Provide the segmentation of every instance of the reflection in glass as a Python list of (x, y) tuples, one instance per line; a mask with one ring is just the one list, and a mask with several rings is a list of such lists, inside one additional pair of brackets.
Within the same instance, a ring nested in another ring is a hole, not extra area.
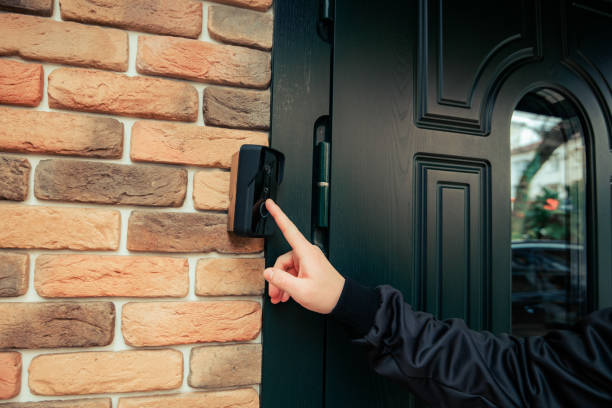
[(512, 117), (511, 130), (512, 262), (512, 331), (516, 336), (541, 335), (553, 328), (566, 328), (586, 312), (586, 284), (585, 221), (586, 175), (584, 134), (580, 120), (573, 104), (557, 92), (547, 89), (543, 89), (525, 96), (518, 105)]

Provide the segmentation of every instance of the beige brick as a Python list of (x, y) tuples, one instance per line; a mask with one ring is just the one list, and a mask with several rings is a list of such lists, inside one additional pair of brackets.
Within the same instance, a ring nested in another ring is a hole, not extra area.
[(29, 161), (26, 159), (9, 157), (0, 155), (0, 200), (24, 201), (27, 197), (28, 192), (29, 178), (31, 167)]
[(15, 152), (66, 155), (107, 158), (120, 158), (123, 150), (123, 124), (116, 119), (75, 114), (52, 112), (32, 111), (20, 109), (0, 108), (0, 150)]
[(257, 384), (261, 382), (262, 349), (260, 344), (240, 344), (236, 345), (211, 346), (192, 348), (190, 359), (190, 371), (188, 382), (190, 386), (200, 388), (208, 388), (236, 386)]
[(0, 352), (0, 399), (9, 399), (15, 397), (20, 393), (22, 364), (21, 354), (17, 352)]
[(3, 10), (30, 14), (50, 17), (53, 9), (53, 0), (0, 0), (0, 10)]
[(180, 253), (216, 251), (222, 253), (254, 253), (263, 251), (263, 239), (255, 238), (241, 237), (227, 231), (227, 216), (223, 214), (132, 211), (128, 223), (127, 249), (133, 251), (164, 252)]
[(85, 209), (76, 208), (31, 206), (21, 205), (3, 205), (2, 210), (3, 214), (0, 218), (0, 248), (33, 248), (56, 249), (95, 250), (117, 250), (119, 245), (121, 219), (119, 211), (113, 210)]
[(139, 297), (183, 297), (187, 295), (189, 286), (188, 263), (186, 259), (180, 258), (158, 257), (82, 255), (41, 255), (37, 257), (34, 281), (34, 285), (39, 295), (45, 297), (87, 297), (110, 296)]
[(130, 156), (132, 160), (212, 167), (231, 168), (231, 156), (244, 144), (251, 144), (268, 145), (268, 135), (264, 132), (247, 131), (181, 124), (146, 121), (139, 121), (132, 126), (132, 134)]
[(128, 40), (127, 33), (120, 30), (90, 26), (71, 22), (61, 22), (46, 18), (7, 13), (0, 14), (0, 55), (17, 55), (27, 59), (44, 61), (70, 65), (99, 68), (120, 71), (126, 71), (128, 67)]
[(195, 173), (194, 178), (193, 199), (195, 208), (202, 210), (227, 210), (229, 205), (229, 193), (230, 173), (226, 171), (200, 171)]
[(237, 389), (221, 391), (181, 393), (180, 394), (160, 395), (144, 397), (133, 397), (119, 398), (118, 408), (156, 408), (160, 407), (169, 408), (259, 408), (259, 394), (252, 388), (246, 388), (242, 389)]
[(255, 129), (269, 129), (270, 125), (270, 90), (265, 91), (229, 88), (225, 87), (209, 86), (204, 90), (203, 97), (203, 106), (204, 120), (206, 125), (221, 126), (234, 128)]
[[(0, 103), (6, 104), (28, 106), (38, 106), (42, 98), (44, 83), (44, 74), (42, 65), (38, 64), (23, 63), (10, 60), (0, 60)], [(0, 13), (0, 25), (2, 16)], [(0, 36), (2, 30), (0, 26)]]
[(43, 160), (36, 166), (34, 195), (40, 199), (111, 204), (158, 206), (166, 206), (177, 207), (183, 204), (187, 186), (187, 173), (185, 169), (170, 168), (165, 166), (141, 165), (127, 165), (95, 162), (91, 161), (61, 160)]
[(73, 395), (161, 390), (176, 389), (182, 384), (183, 364), (182, 353), (174, 350), (140, 350), (138, 351), (104, 352), (89, 352), (39, 355), (33, 359), (28, 370), (29, 387), (34, 394), (43, 395)]
[(101, 71), (70, 68), (60, 68), (53, 71), (49, 76), (48, 94), (50, 107), (64, 109), (115, 114), (119, 115), (172, 120), (193, 121), (197, 120), (198, 98), (196, 89), (192, 86), (185, 83), (156, 78), (138, 77), (129, 77), (125, 75)]
[(215, 302), (180, 302), (126, 303), (122, 309), (122, 332), (126, 343), (132, 346), (155, 346), (209, 342), (245, 341), (253, 339), (258, 335), (261, 328), (261, 307), (259, 303), (250, 301), (219, 301)]
[(105, 346), (112, 342), (114, 333), (115, 311), (113, 303), (109, 302), (61, 302), (11, 303), (0, 303), (0, 348), (23, 348), (27, 349), (40, 348)]
[(110, 398), (92, 398), (90, 399), (81, 399), (59, 400), (53, 400), (34, 402), (16, 402), (0, 404), (0, 408), (112, 408), (112, 402)]
[(29, 254), (18, 253), (0, 252), (0, 297), (11, 297), (24, 295), (27, 291), (28, 287), (29, 265)]
[(202, 6), (201, 2), (190, 0), (158, 0), (154, 1), (146, 0), (60, 0), (61, 15), (63, 20), (73, 20), (81, 22), (114, 26), (132, 30), (196, 38), (200, 35), (202, 28)]
[(272, 14), (266, 14), (254, 11), (238, 9), (233, 7), (217, 6), (209, 6), (208, 11), (208, 30), (211, 38), (223, 42), (266, 50), (271, 50), (273, 37), (273, 18)]
[(219, 3), (227, 4), (229, 5), (253, 9), (261, 11), (265, 11), (269, 9), (272, 4), (272, 0), (210, 0)]
[(228, 45), (224, 45), (196, 40), (159, 36), (140, 36), (138, 40), (138, 51), (136, 64), (138, 72), (145, 74), (159, 75), (192, 80), (201, 82), (232, 85), (257, 88), (267, 88), (271, 77), (270, 54), (262, 51)]
[(263, 277), (263, 271), (265, 267), (265, 260), (261, 258), (219, 258), (215, 259), (200, 259), (197, 264), (196, 275), (196, 294), (202, 296), (248, 295), (260, 295), (264, 293), (265, 281)]

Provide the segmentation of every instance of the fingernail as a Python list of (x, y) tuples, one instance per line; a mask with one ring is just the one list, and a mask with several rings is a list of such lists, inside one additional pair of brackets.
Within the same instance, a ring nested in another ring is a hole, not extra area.
[(273, 277), (274, 271), (272, 268), (268, 268), (264, 270), (264, 276), (266, 280), (271, 281)]

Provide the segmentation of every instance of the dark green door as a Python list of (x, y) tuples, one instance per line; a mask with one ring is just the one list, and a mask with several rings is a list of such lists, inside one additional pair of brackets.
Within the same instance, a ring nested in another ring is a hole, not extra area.
[[(401, 290), (406, 301), (441, 318), (463, 317), (472, 328), (497, 332), (535, 333), (566, 324), (590, 310), (612, 305), (612, 156), (611, 151), (612, 61), (607, 50), (612, 36), (612, 7), (608, 2), (443, 0), (396, 1), (336, 0), (330, 88), (331, 150), (329, 257), (340, 272), (368, 285), (389, 284)], [(343, 329), (330, 321), (313, 320), (288, 307), (279, 313), (266, 305), (264, 316), (264, 354), (263, 407), (292, 405), (314, 407), (403, 407), (414, 403), (406, 388), (371, 373), (361, 350), (350, 345)], [(282, 322), (290, 333), (299, 333), (300, 355), (298, 367), (287, 368), (288, 353), (275, 357), (271, 344), (291, 344), (292, 339), (273, 331)], [(308, 235), (310, 224), (297, 201), (287, 197), (289, 215), (295, 214)], [(300, 372), (307, 372), (310, 394), (287, 379)], [(286, 147), (290, 137), (275, 133), (273, 110), (272, 146)], [(275, 372), (286, 375), (278, 402), (274, 396)], [(301, 332), (294, 327), (308, 327), (308, 341)], [(274, 251), (283, 244), (269, 244), (267, 251)], [(321, 383), (312, 378), (319, 372)]]

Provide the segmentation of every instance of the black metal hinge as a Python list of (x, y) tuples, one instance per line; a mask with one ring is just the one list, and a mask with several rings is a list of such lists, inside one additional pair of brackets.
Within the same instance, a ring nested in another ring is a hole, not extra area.
[(334, 5), (334, 0), (320, 0), (320, 13), (317, 31), (320, 37), (325, 41), (331, 44), (333, 39)]
[(321, 117), (316, 121), (314, 131), (313, 183), (312, 220), (313, 243), (321, 248), (326, 255), (328, 250), (329, 220), (330, 190), (331, 152), (331, 129), (329, 116), (326, 115)]

